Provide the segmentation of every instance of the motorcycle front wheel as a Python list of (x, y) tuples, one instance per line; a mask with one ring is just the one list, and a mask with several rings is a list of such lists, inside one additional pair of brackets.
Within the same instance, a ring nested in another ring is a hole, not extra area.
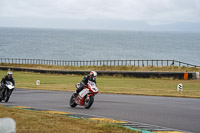
[(85, 98), (84, 105), (85, 108), (88, 109), (91, 107), (94, 101), (94, 96), (92, 95), (91, 94), (88, 100), (86, 99), (88, 98)]
[(5, 102), (8, 102), (12, 91), (8, 89), (6, 89), (5, 92)]
[(0, 103), (3, 99), (2, 98), (2, 92), (0, 90)]
[(77, 105), (74, 100), (75, 96), (75, 94), (73, 94), (70, 99), (70, 103), (69, 103), (72, 108), (73, 106), (73, 108), (77, 106)]
[(3, 99), (4, 101), (5, 92), (3, 88), (0, 92), (0, 103)]

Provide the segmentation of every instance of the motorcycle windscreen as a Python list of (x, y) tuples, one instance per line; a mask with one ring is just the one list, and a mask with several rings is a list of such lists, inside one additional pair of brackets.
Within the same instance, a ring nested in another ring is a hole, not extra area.
[(91, 91), (95, 93), (98, 93), (98, 89), (95, 83), (91, 81), (89, 81), (88, 84), (89, 88), (91, 88)]

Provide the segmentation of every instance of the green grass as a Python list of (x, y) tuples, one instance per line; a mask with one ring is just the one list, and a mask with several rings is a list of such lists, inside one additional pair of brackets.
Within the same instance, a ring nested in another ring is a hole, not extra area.
[[(130, 130), (116, 125), (112, 125), (107, 123), (100, 123), (87, 120), (83, 119), (74, 119), (64, 116), (52, 114), (47, 114), (35, 111), (30, 111), (15, 109), (7, 108), (0, 106), (0, 117), (10, 117), (14, 119), (17, 123), (17, 132), (20, 133), (27, 132), (31, 133), (40, 132), (82, 132), (86, 132), (90, 133), (97, 132), (108, 132), (112, 133), (117, 132), (122, 133), (131, 132), (135, 132)], [(167, 96), (180, 97), (187, 97), (200, 98), (200, 80), (182, 80), (164, 79), (152, 78), (146, 79), (115, 76), (114, 77), (108, 76), (97, 76), (97, 83), (100, 93), (128, 94), (139, 95)], [(74, 91), (75, 89), (74, 85), (82, 80), (83, 76), (79, 75), (66, 75), (46, 74), (23, 72), (14, 72), (13, 78), (14, 76), (16, 83), (16, 88), (39, 89), (51, 90)], [(151, 71), (195, 71), (199, 72), (199, 69), (193, 68), (180, 68), (176, 67), (164, 68), (155, 68), (148, 67), (144, 68), (139, 68), (136, 70)], [(176, 88), (179, 83), (183, 83), (183, 92), (177, 92)], [(0, 71), (0, 77), (6, 76), (7, 71)], [(41, 80), (41, 85), (37, 86), (36, 84), (36, 80)], [(109, 70), (104, 68), (98, 68), (101, 70)], [(135, 68), (127, 68), (126, 70), (132, 70)], [(98, 69), (90, 68), (90, 70), (97, 70)], [(123, 69), (119, 68), (115, 68), (115, 70)], [(72, 68), (73, 71), (78, 68)], [(114, 68), (109, 68), (109, 69), (114, 70)], [(82, 70), (89, 70), (88, 68)]]
[[(97, 83), (99, 90), (100, 93), (107, 93), (122, 94), (143, 95), (162, 96), (183, 97), (189, 97), (200, 98), (200, 80), (183, 80), (163, 79), (153, 78), (145, 79), (141, 78), (119, 77), (113, 76), (115, 77), (107, 76), (98, 76), (97, 79)], [(73, 75), (67, 75), (45, 74), (33, 73), (25, 72), (14, 72), (14, 76), (16, 83), (16, 88), (38, 89), (54, 90), (71, 91), (75, 91), (75, 84), (80, 82), (82, 80), (83, 76)], [(177, 85), (180, 83), (184, 84), (183, 85), (183, 91), (181, 92), (177, 92)], [(4, 77), (2, 76), (5, 75), (7, 71), (0, 71), (0, 77)], [(41, 84), (41, 85), (37, 86), (36, 84), (36, 80), (40, 80)]]
[(15, 120), (16, 124), (16, 132), (19, 133), (139, 133), (139, 132), (131, 130), (127, 128), (119, 126), (119, 125), (102, 122), (93, 121), (86, 119), (81, 119), (69, 118), (71, 117), (55, 114), (53, 114), (43, 113), (39, 111), (32, 111), (19, 109), (4, 107), (5, 106), (0, 106), (0, 118), (9, 117)]

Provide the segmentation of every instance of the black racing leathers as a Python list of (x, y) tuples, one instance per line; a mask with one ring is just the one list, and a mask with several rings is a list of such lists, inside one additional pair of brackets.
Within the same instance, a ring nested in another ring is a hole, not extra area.
[(96, 81), (97, 80), (92, 80), (90, 76), (91, 75), (86, 75), (82, 80), (80, 83), (80, 87), (78, 88), (77, 88), (76, 92), (77, 94), (82, 91), (85, 86), (87, 86), (88, 81), (90, 81), (95, 82), (96, 85)]

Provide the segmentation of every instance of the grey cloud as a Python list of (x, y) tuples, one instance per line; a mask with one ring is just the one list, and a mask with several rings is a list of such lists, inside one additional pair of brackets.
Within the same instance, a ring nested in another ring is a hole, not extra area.
[(132, 21), (144, 21), (150, 24), (164, 24), (180, 22), (200, 22), (200, 0), (108, 0), (50, 0), (0, 0), (0, 17), (36, 17), (34, 18), (40, 17), (45, 18), (82, 19), (114, 19)]

